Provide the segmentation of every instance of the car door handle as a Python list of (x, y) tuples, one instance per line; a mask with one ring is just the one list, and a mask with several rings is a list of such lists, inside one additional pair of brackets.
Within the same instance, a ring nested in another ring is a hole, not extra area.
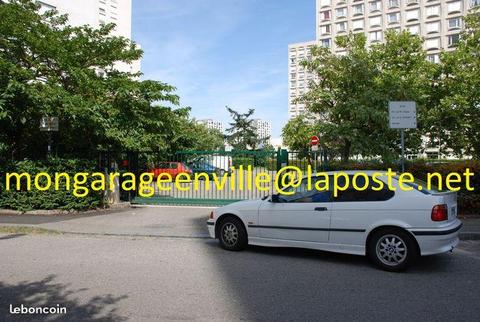
[(315, 207), (314, 210), (317, 211), (327, 211), (328, 210), (327, 207)]

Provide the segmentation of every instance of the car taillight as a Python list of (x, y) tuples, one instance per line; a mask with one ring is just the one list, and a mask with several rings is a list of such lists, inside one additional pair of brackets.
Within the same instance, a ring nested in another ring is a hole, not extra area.
[(448, 215), (447, 206), (444, 204), (440, 204), (442, 205), (436, 205), (432, 208), (431, 217), (432, 221), (443, 221), (448, 220)]
[(212, 210), (209, 216), (209, 219), (214, 219), (214, 214)]

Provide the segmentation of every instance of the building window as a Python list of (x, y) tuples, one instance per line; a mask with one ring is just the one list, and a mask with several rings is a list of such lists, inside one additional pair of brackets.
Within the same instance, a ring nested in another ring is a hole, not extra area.
[(427, 56), (427, 60), (433, 63), (439, 63), (439, 55), (437, 54), (431, 54)]
[(426, 14), (427, 18), (434, 17), (436, 17), (440, 15), (440, 7), (441, 6), (438, 5), (434, 6), (426, 7)]
[(418, 9), (416, 10), (406, 11), (406, 15), (405, 17), (407, 22), (410, 21), (415, 21), (419, 19), (419, 11)]
[(438, 22), (434, 22), (428, 23), (426, 25), (426, 30), (427, 34), (434, 33), (436, 33), (440, 31), (440, 22), (436, 21)]
[(343, 18), (347, 16), (347, 8), (339, 8), (337, 9), (336, 10), (336, 17), (339, 18)]
[(425, 43), (425, 44), (427, 50), (432, 49), (439, 49), (440, 47), (440, 40), (439, 38), (436, 38), (432, 39), (427, 39)]
[(447, 10), (448, 14), (456, 13), (460, 13), (461, 11), (461, 1), (457, 1), (455, 2), (451, 2), (447, 4)]
[(370, 3), (370, 12), (380, 11), (381, 9), (381, 1), (374, 1)]
[(99, 8), (99, 13), (100, 15), (104, 15), (105, 17), (106, 13), (106, 12), (104, 8)]
[(372, 31), (374, 32), (370, 32), (370, 41), (373, 42), (378, 42), (382, 40), (382, 32), (380, 31)]
[(389, 8), (398, 8), (399, 6), (399, 0), (389, 0), (388, 4), (389, 6)]
[(382, 24), (381, 18), (383, 17), (380, 16), (376, 16), (378, 17), (372, 17), (369, 19), (370, 23), (370, 27), (381, 26)]
[(460, 37), (460, 35), (458, 34), (448, 35), (448, 46), (451, 47), (455, 47), (459, 41)]
[(352, 23), (352, 27), (354, 31), (358, 30), (362, 30), (364, 27), (364, 21), (363, 19), (361, 20), (354, 20)]
[(456, 18), (448, 19), (448, 28), (451, 29), (459, 29), (461, 24), (460, 16)]
[(323, 25), (325, 26), (320, 26), (320, 33), (323, 34), (330, 34), (331, 32), (331, 25)]
[(480, 0), (471, 0), (470, 2), (470, 6), (472, 7), (480, 5)]
[(400, 19), (400, 13), (389, 13), (387, 17), (387, 19), (390, 24), (394, 23), (398, 23)]
[(420, 26), (418, 25), (414, 25), (412, 26), (408, 26), (407, 29), (412, 35), (419, 35), (420, 33)]
[(363, 15), (364, 11), (364, 5), (362, 4), (358, 5), (354, 5), (353, 8), (353, 13), (354, 17), (356, 15)]
[(341, 22), (336, 24), (337, 32), (345, 32), (347, 29), (347, 22)]
[(407, 1), (407, 5), (419, 4), (417, 3), (420, 1), (416, 0), (407, 0), (406, 3)]
[(330, 6), (331, 4), (331, 0), (321, 0), (320, 3), (321, 7), (323, 7)]
[(330, 48), (331, 44), (331, 40), (329, 39), (322, 39), (321, 42), (321, 46), (323, 47)]
[(321, 19), (324, 20), (330, 20), (331, 18), (330, 10), (326, 10), (328, 11), (322, 11), (321, 14)]

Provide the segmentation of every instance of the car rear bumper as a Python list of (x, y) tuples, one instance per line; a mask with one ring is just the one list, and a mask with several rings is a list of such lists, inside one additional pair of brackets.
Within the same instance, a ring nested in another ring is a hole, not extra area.
[(210, 220), (207, 221), (207, 226), (209, 234), (209, 235), (211, 238), (215, 238), (215, 222)]
[(461, 220), (457, 220), (450, 226), (445, 228), (439, 229), (411, 229), (410, 231), (415, 237), (417, 241), (420, 248), (421, 255), (430, 255), (442, 253), (450, 251), (459, 244), (459, 240), (458, 233), (462, 226)]

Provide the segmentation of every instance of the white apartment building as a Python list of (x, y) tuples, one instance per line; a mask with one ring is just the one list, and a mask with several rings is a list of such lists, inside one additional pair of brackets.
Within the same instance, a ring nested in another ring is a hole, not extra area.
[(310, 58), (310, 50), (312, 46), (316, 45), (316, 41), (311, 41), (307, 42), (297, 43), (289, 45), (288, 57), (289, 57), (288, 65), (289, 79), (288, 91), (289, 109), (289, 118), (295, 117), (305, 112), (305, 104), (297, 104), (292, 102), (298, 97), (305, 93), (308, 87), (308, 83), (313, 78), (312, 74), (307, 72), (301, 65), (300, 62)]
[(211, 119), (201, 119), (203, 120), (198, 120), (197, 122), (204, 125), (208, 128), (211, 129), (215, 129), (219, 131), (223, 134), (224, 132), (224, 130), (222, 122)]
[[(37, 2), (41, 5), (41, 10), (45, 11), (55, 9), (61, 14), (68, 14), (69, 24), (74, 26), (89, 25), (97, 29), (101, 24), (111, 23), (117, 24), (112, 34), (116, 36), (122, 36), (131, 40), (132, 0), (42, 0)], [(140, 71), (140, 60), (127, 64), (117, 63), (115, 67), (122, 71), (135, 73)]]
[(252, 123), (257, 135), (259, 139), (268, 139), (271, 137), (272, 127), (270, 122), (260, 119), (254, 119)]
[[(459, 35), (464, 26), (462, 19), (469, 9), (480, 4), (480, 0), (316, 0), (316, 41), (305, 43), (309, 45), (313, 43), (330, 48), (332, 52), (340, 55), (345, 53), (344, 49), (337, 47), (334, 40), (337, 36), (349, 34), (349, 32), (366, 34), (368, 45), (384, 41), (385, 32), (391, 29), (399, 31), (407, 30), (413, 34), (417, 34), (425, 39), (424, 46), (430, 61), (439, 62), (439, 53), (443, 50), (454, 50), (455, 44), (459, 39)], [(293, 56), (298, 54), (296, 49), (299, 44), (289, 45), (289, 116), (293, 117), (302, 112), (301, 107), (291, 103), (291, 97), (295, 97), (302, 89), (298, 86), (305, 83), (296, 81), (297, 74), (292, 72), (291, 64)]]

